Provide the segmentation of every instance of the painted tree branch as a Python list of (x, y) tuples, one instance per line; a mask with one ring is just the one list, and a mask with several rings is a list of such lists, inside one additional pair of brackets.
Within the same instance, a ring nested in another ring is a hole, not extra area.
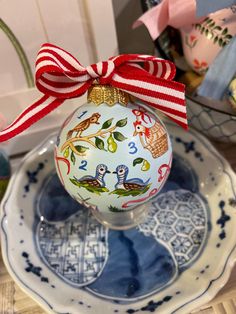
[[(112, 133), (117, 127), (116, 125), (107, 129), (101, 129), (95, 133), (85, 136), (77, 136), (68, 140), (62, 145), (61, 152), (63, 152), (68, 146), (72, 149), (71, 147), (74, 147), (74, 142), (77, 142), (82, 141), (87, 142), (93, 146), (96, 147), (95, 145), (90, 139), (97, 137), (99, 137), (99, 136), (104, 138), (107, 133)], [(73, 150), (77, 155), (80, 153), (76, 152), (75, 151), (76, 149), (74, 148), (74, 150)]]

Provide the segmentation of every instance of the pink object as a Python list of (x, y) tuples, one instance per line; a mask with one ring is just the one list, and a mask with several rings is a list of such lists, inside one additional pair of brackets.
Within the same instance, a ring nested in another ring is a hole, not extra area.
[(200, 74), (204, 74), (207, 70), (223, 47), (236, 35), (236, 13), (233, 13), (232, 8), (228, 8), (216, 12), (211, 14), (202, 21), (191, 26), (180, 28), (181, 33), (183, 50), (186, 60), (193, 70)]
[(154, 41), (168, 25), (177, 28), (183, 27), (185, 25), (189, 25), (201, 19), (196, 18), (196, 0), (163, 0), (160, 4), (156, 6), (149, 10), (144, 14), (133, 24), (133, 29), (143, 24), (147, 27), (151, 36)]

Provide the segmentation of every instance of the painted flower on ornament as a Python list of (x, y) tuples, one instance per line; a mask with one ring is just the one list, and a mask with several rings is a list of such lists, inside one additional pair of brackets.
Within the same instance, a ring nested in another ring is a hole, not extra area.
[(198, 38), (194, 35), (187, 36), (186, 34), (185, 38), (185, 42), (187, 46), (191, 49), (195, 47), (198, 41)]
[(208, 69), (208, 63), (204, 61), (200, 61), (196, 59), (193, 60), (194, 68), (195, 70), (201, 74), (205, 74)]

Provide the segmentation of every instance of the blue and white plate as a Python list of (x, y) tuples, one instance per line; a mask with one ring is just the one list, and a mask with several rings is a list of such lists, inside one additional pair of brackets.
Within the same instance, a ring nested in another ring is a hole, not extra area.
[(236, 177), (229, 165), (215, 150), (208, 141), (194, 131), (184, 132), (179, 127), (167, 125), (172, 138), (174, 152), (173, 167), (167, 183), (161, 193), (147, 205), (150, 209), (146, 221), (137, 227), (126, 231), (118, 231), (108, 230), (97, 222), (86, 209), (75, 202), (63, 189), (55, 173), (53, 155), (55, 136), (51, 136), (25, 157), (22, 163), (12, 178), (6, 194), (2, 203), (1, 234), (3, 257), (8, 270), (17, 283), (48, 312), (58, 313), (89, 314), (119, 313), (124, 314), (153, 312), (162, 313), (187, 313), (209, 301), (226, 282), (236, 258)]

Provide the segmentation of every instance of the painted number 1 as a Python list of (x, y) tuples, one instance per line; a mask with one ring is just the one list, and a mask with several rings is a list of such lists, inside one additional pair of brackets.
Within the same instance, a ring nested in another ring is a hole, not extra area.
[(135, 144), (135, 142), (131, 142), (128, 144), (130, 151), (129, 149), (129, 154), (136, 154), (138, 150), (138, 149)]
[(86, 171), (87, 170), (86, 166), (87, 168), (87, 163), (89, 163), (85, 160), (82, 160), (81, 162), (81, 166), (80, 164), (79, 169)]

